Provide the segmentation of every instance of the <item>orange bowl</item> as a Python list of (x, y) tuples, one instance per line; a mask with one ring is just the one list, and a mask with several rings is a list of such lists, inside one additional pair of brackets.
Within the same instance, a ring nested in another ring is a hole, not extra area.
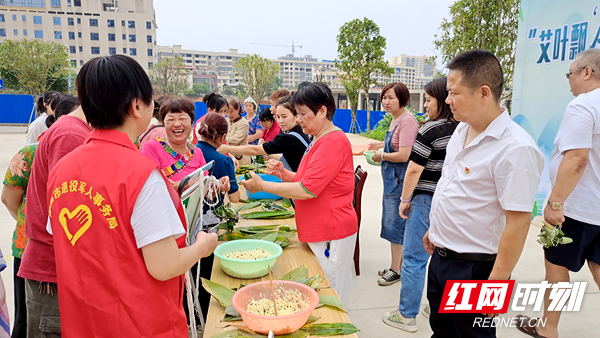
[(276, 335), (288, 334), (294, 332), (304, 326), (309, 317), (312, 310), (314, 310), (319, 303), (319, 297), (316, 291), (307, 285), (298, 282), (279, 280), (273, 280), (273, 288), (281, 287), (299, 291), (310, 300), (310, 304), (308, 308), (297, 313), (289, 315), (277, 316), (266, 316), (253, 314), (246, 311), (248, 304), (252, 299), (265, 298), (271, 298), (271, 290), (269, 281), (264, 281), (251, 284), (240, 289), (232, 296), (232, 305), (235, 310), (239, 312), (245, 325), (252, 330), (259, 333), (268, 334), (270, 330)]

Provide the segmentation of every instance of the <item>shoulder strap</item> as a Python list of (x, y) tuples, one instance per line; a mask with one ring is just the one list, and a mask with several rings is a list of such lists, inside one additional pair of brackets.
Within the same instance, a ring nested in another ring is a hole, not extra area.
[(412, 113), (408, 114), (406, 114), (403, 116), (401, 118), (395, 125), (393, 130), (394, 132), (397, 127), (406, 116), (411, 116), (417, 123), (418, 125), (418, 122), (415, 117), (414, 117)]
[(292, 132), (287, 133), (294, 136), (300, 140), (304, 145), (306, 147), (308, 147), (308, 143), (306, 141), (302, 136), (295, 132), (291, 131)]
[(156, 128), (161, 127), (165, 127), (162, 125), (154, 125), (152, 128), (145, 133), (139, 138), (139, 142), (141, 142), (150, 132)]

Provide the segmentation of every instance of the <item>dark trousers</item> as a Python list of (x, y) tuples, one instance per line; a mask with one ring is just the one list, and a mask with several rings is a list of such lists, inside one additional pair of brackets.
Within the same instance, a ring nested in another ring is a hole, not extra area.
[(14, 316), (15, 316), (11, 338), (26, 338), (27, 330), (27, 309), (26, 305), (25, 284), (25, 279), (17, 276), (20, 266), (21, 262), (21, 258), (14, 257), (14, 297), (15, 309)]
[(482, 262), (472, 262), (454, 259), (449, 257), (442, 257), (438, 254), (436, 249), (431, 259), (428, 274), (427, 296), (430, 307), (430, 325), (433, 332), (432, 338), (452, 338), (475, 337), (481, 338), (496, 337), (496, 329), (493, 327), (474, 327), (475, 318), (479, 317), (484, 318), (483, 314), (469, 313), (439, 313), (439, 309), (441, 304), (446, 282), (449, 280), (487, 280), (493, 268), (494, 261)]
[(27, 338), (61, 338), (61, 331), (59, 307), (57, 287), (55, 283), (40, 282), (33, 280), (26, 279), (25, 284), (27, 311)]

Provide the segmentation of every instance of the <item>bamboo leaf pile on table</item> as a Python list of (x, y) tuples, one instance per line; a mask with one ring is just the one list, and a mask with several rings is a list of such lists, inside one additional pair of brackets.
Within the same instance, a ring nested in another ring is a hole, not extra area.
[[(350, 335), (359, 331), (352, 323), (320, 323), (318, 324), (312, 324), (304, 326), (295, 332), (289, 334), (276, 336), (282, 338), (302, 338), (316, 336)], [(263, 338), (268, 336), (260, 334), (248, 329), (247, 327), (239, 325), (232, 325), (237, 328), (234, 330), (223, 332), (212, 336), (211, 338)]]
[(255, 211), (257, 212), (253, 212), (241, 215), (242, 218), (249, 219), (274, 219), (289, 218), (294, 216), (296, 212), (290, 211)]
[[(273, 242), (279, 245), (283, 248), (285, 248), (295, 243), (289, 241), (297, 235), (297, 230), (289, 227), (290, 226), (268, 225), (264, 225), (260, 226), (240, 227), (234, 229), (231, 233), (227, 232), (219, 235), (218, 241), (228, 241), (242, 239), (259, 239)], [(275, 228), (279, 227), (279, 229)]]

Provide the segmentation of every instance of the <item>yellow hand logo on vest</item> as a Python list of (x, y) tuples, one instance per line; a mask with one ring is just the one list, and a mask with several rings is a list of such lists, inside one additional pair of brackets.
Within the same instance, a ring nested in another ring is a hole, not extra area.
[[(78, 239), (88, 230), (91, 225), (92, 221), (92, 215), (90, 209), (85, 205), (79, 205), (72, 213), (66, 208), (62, 209), (59, 215), (59, 220), (68, 238), (73, 246), (74, 246)], [(67, 220), (65, 216), (67, 216), (69, 220), (76, 219), (81, 226), (76, 232), (75, 235), (72, 235), (67, 225)]]

